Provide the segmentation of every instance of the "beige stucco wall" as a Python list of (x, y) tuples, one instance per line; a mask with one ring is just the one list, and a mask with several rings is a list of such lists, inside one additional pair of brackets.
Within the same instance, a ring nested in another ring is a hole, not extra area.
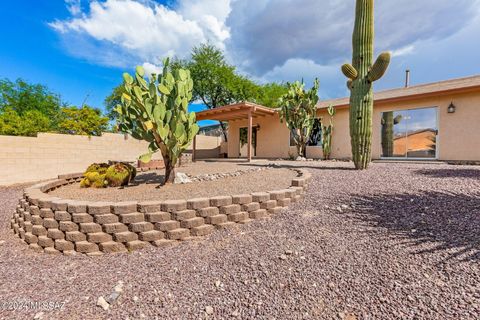
[[(0, 136), (0, 185), (6, 185), (55, 178), (60, 174), (82, 172), (90, 164), (96, 162), (105, 162), (109, 160), (126, 161), (135, 161), (139, 156), (147, 151), (148, 144), (120, 134), (105, 133), (100, 137), (93, 137), (43, 133), (39, 133), (37, 137)], [(221, 138), (204, 136), (199, 135), (196, 142), (204, 156), (218, 156)], [(154, 159), (161, 159), (161, 155), (158, 153), (154, 155)]]
[[(373, 144), (372, 155), (375, 160), (381, 157), (381, 112), (388, 111), (432, 107), (438, 107), (438, 160), (480, 160), (480, 92), (475, 93), (451, 94), (434, 97), (391, 103), (376, 104), (374, 108), (373, 124)], [(289, 132), (285, 125), (281, 123), (276, 115), (268, 117), (254, 119), (254, 125), (260, 125), (260, 130), (257, 139), (257, 157), (264, 158), (289, 158), (289, 153), (296, 155), (296, 147), (289, 147)], [(339, 108), (334, 118), (334, 131), (332, 145), (332, 158), (342, 159), (351, 157), (349, 130), (349, 115), (348, 108)], [(247, 120), (243, 121), (235, 121), (230, 123), (229, 134), (228, 153), (229, 157), (238, 157), (239, 151), (239, 127), (247, 127)], [(307, 147), (307, 157), (314, 158), (319, 158), (323, 155), (320, 147)], [(447, 109), (452, 100), (456, 106), (456, 113), (448, 114)], [(319, 110), (318, 116), (329, 118), (325, 110)]]

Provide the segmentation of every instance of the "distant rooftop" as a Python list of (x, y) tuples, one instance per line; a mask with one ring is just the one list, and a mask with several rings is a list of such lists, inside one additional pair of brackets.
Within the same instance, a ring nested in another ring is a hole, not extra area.
[[(455, 93), (465, 92), (480, 91), (480, 75), (443, 81), (400, 88), (381, 91), (375, 93), (375, 102), (379, 103), (382, 102), (390, 102), (433, 96)], [(349, 98), (347, 97), (342, 98), (320, 101), (317, 106), (317, 108), (325, 108), (331, 105), (338, 107), (345, 107), (349, 105)]]

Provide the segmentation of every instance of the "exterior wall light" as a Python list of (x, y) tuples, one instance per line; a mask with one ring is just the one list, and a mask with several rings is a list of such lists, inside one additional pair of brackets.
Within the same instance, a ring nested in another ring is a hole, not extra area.
[(450, 105), (449, 104), (447, 111), (448, 109), (448, 113), (453, 114), (451, 113), (455, 113), (456, 109), (456, 107), (453, 103), (452, 101)]

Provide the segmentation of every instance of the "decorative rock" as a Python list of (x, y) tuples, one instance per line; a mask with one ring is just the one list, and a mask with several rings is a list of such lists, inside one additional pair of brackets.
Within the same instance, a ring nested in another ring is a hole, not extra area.
[(45, 249), (44, 247), (44, 252), (48, 254), (56, 255), (60, 254), (60, 251), (59, 251), (52, 247), (46, 247)]
[(153, 244), (153, 245), (157, 247), (164, 247), (170, 245), (175, 242), (174, 240), (160, 239), (161, 240), (157, 240), (151, 243)]
[(180, 184), (191, 183), (192, 181), (186, 174), (181, 172), (177, 172), (175, 175), (174, 183), (176, 184)]
[(214, 311), (213, 307), (209, 306), (208, 305), (205, 309), (205, 311), (208, 315), (212, 315), (214, 312)]
[(107, 311), (109, 309), (110, 305), (108, 303), (103, 297), (99, 297), (97, 300), (97, 301), (96, 305), (100, 307), (105, 311)]

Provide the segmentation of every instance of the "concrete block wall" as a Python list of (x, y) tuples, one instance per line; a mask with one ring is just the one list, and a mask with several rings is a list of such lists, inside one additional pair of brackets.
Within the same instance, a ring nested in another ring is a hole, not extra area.
[[(106, 162), (110, 160), (119, 161), (134, 161), (148, 150), (148, 144), (143, 141), (139, 141), (122, 134), (105, 133), (99, 137), (94, 136), (90, 137), (86, 136), (43, 133), (39, 133), (36, 137), (0, 136), (0, 186), (43, 180), (53, 179), (59, 174), (84, 171), (89, 164), (96, 162)], [(197, 144), (200, 148), (200, 159), (203, 152), (209, 157), (218, 157), (220, 142), (218, 137), (211, 137), (198, 135)], [(161, 153), (154, 154), (154, 159), (161, 159)]]

